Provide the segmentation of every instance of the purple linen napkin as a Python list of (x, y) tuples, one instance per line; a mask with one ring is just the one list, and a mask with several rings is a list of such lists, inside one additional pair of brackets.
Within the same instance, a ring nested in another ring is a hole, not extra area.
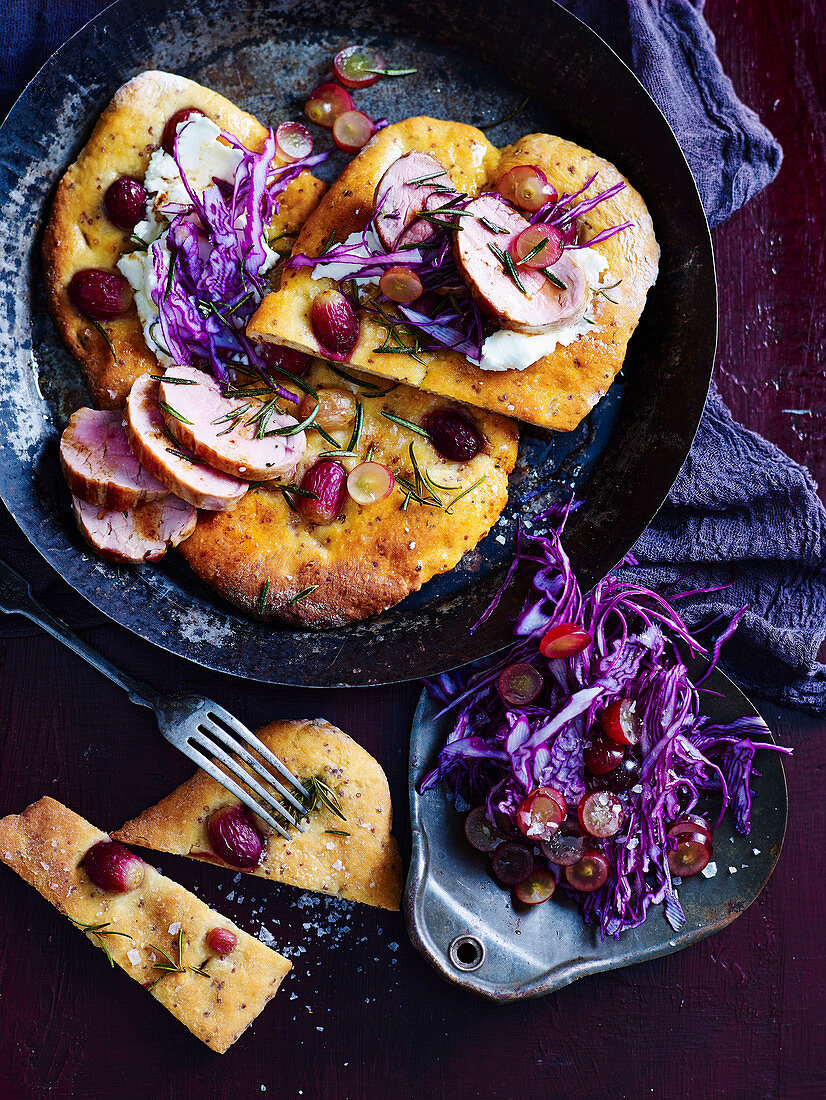
[[(826, 516), (810, 474), (768, 442), (734, 422), (713, 388), (694, 447), (661, 512), (633, 549), (638, 563), (629, 573), (645, 584), (669, 583), (691, 573), (691, 588), (717, 587), (734, 581), (727, 590), (681, 602), (683, 613), (692, 625), (749, 606), (738, 632), (725, 648), (723, 664), (746, 689), (759, 696), (815, 710), (826, 710), (826, 668), (815, 659), (826, 630)], [(564, 0), (561, 5), (590, 25), (629, 63), (668, 118), (692, 168), (710, 223), (716, 226), (771, 181), (779, 169), (782, 151), (753, 112), (739, 101), (716, 56), (714, 38), (702, 16), (703, 0)], [(109, 0), (7, 0), (0, 26), (0, 113), (8, 107), (35, 70), (63, 40), (106, 6)], [(0, 509), (0, 555), (41, 581), (41, 588), (77, 626), (102, 621), (84, 601), (72, 594), (32, 552), (4, 510)], [(0, 621), (0, 633), (29, 632), (20, 619)]]

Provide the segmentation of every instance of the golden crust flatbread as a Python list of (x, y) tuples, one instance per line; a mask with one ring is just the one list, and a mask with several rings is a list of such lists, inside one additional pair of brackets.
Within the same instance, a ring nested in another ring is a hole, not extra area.
[[(630, 185), (578, 220), (580, 241), (587, 242), (606, 228), (631, 220), (634, 226), (594, 246), (608, 261), (610, 277), (603, 277), (603, 284), (621, 283), (610, 296), (596, 295), (589, 312), (596, 324), (567, 347), (561, 346), (524, 370), (484, 371), (453, 350), (420, 353), (421, 363), (406, 355), (378, 353), (387, 330), (362, 314), (360, 339), (350, 356), (350, 364), (368, 372), (549, 428), (570, 431), (607, 391), (623, 362), (628, 341), (638, 323), (648, 291), (655, 280), (659, 256), (651, 219), (640, 195)], [(293, 251), (317, 257), (333, 232), (338, 243), (364, 228), (372, 214), (375, 189), (386, 169), (401, 156), (412, 151), (431, 154), (446, 168), (457, 189), (470, 195), (493, 189), (505, 171), (519, 164), (539, 166), (560, 193), (576, 193), (596, 171), (599, 176), (579, 201), (593, 196), (624, 179), (613, 165), (571, 142), (545, 134), (530, 135), (500, 151), (479, 130), (463, 124), (418, 117), (383, 128), (341, 174), (303, 227)], [(316, 294), (335, 285), (330, 278), (313, 279), (310, 268), (285, 270), (279, 290), (266, 297), (247, 327), (250, 335), (318, 355), (322, 352), (310, 326), (311, 305)]]
[[(88, 938), (107, 950), (112, 960), (132, 978), (151, 988), (151, 995), (211, 1049), (223, 1054), (273, 997), (291, 967), (290, 962), (213, 910), (197, 897), (146, 864), (142, 884), (126, 893), (112, 893), (94, 885), (81, 864), (90, 847), (110, 837), (58, 802), (45, 796), (21, 813), (0, 819), (0, 859), (78, 926), (90, 928)], [(229, 930), (236, 938), (236, 946), (223, 958), (209, 947), (206, 936), (216, 928)], [(179, 932), (183, 973), (168, 973), (155, 969), (153, 963), (162, 961), (161, 950), (178, 962)], [(200, 968), (201, 973), (191, 973), (190, 966)]]
[[(315, 627), (341, 624), (379, 613), (420, 588), (431, 576), (449, 570), (490, 530), (507, 502), (508, 477), (517, 457), (518, 437), (514, 421), (475, 409), (462, 410), (483, 438), (483, 450), (467, 463), (449, 463), (436, 452), (429, 440), (385, 417), (384, 412), (420, 425), (434, 409), (456, 408), (450, 401), (403, 386), (378, 388), (382, 396), (370, 396), (377, 386), (346, 381), (317, 359), (305, 377), (318, 391), (333, 388), (355, 393), (365, 413), (358, 449), (362, 461), (372, 445), (372, 457), (407, 479), (415, 480), (409, 450), (411, 443), (418, 461), (435, 483), (451, 487), (437, 491), (443, 506), (405, 501), (407, 495), (399, 483), (385, 500), (361, 507), (348, 495), (341, 518), (329, 524), (314, 527), (292, 509), (278, 486), (270, 481), (251, 489), (230, 513), (200, 513), (196, 530), (178, 549), (191, 567), (211, 588), (252, 615)], [(292, 484), (332, 445), (312, 428), (307, 433), (307, 448)], [(346, 449), (351, 433), (350, 425), (332, 436)], [(348, 470), (357, 464), (356, 459), (338, 459)]]
[[(263, 862), (246, 872), (303, 889), (317, 891), (391, 910), (398, 910), (401, 887), (401, 864), (397, 843), (391, 834), (392, 812), (387, 780), (378, 762), (350, 737), (323, 719), (274, 722), (257, 731), (257, 735), (299, 780), (319, 777), (337, 796), (343, 819), (322, 805), (310, 813), (305, 833), (294, 831), (289, 841), (257, 822), (266, 839)], [(238, 803), (212, 778), (201, 770), (167, 797), (112, 834), (123, 842), (213, 862), (230, 868), (213, 851), (207, 829), (208, 820), (218, 809)]]
[[(166, 121), (181, 108), (195, 107), (254, 151), (262, 149), (267, 130), (254, 118), (218, 94), (183, 77), (159, 71), (144, 72), (119, 89), (102, 114), (78, 159), (68, 170), (58, 186), (43, 243), (46, 292), (51, 315), (62, 338), (83, 367), (97, 407), (122, 408), (134, 380), (158, 365), (146, 344), (135, 307), (123, 317), (103, 323), (114, 348), (114, 355), (99, 332), (70, 302), (65, 291), (74, 273), (87, 268), (115, 269), (116, 262), (129, 247), (129, 233), (114, 226), (103, 210), (103, 196), (111, 183), (124, 174), (143, 180), (152, 153), (159, 147)], [(273, 226), (276, 234), (298, 231), (326, 187), (306, 171), (285, 188)]]

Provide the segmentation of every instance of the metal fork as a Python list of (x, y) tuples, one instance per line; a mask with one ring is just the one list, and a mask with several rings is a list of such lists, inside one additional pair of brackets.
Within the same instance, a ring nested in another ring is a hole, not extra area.
[[(78, 636), (63, 622), (48, 611), (34, 598), (28, 581), (0, 559), (0, 611), (24, 616), (42, 628), (127, 692), (132, 702), (153, 709), (161, 733), (167, 741), (182, 752), (282, 836), (289, 839), (290, 834), (276, 816), (289, 826), (304, 831), (301, 821), (311, 797), (298, 780), (258, 738), (227, 710), (207, 697), (188, 693), (177, 693), (165, 696), (123, 672)], [(264, 784), (274, 789), (297, 813), (295, 818)], [(269, 810), (256, 801), (236, 779), (256, 793)], [(287, 789), (274, 772), (294, 788), (294, 793)], [(253, 756), (250, 749), (259, 755), (269, 767)], [(296, 794), (308, 800), (303, 806)], [(230, 753), (246, 764), (246, 769)]]

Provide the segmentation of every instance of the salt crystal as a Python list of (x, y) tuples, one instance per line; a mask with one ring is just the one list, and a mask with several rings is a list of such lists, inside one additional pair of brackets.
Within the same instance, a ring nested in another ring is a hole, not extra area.
[(140, 952), (136, 948), (132, 948), (127, 952), (127, 956), (131, 964), (134, 966), (138, 965), (141, 961), (141, 957)]
[(41, 859), (40, 863), (41, 867), (45, 870), (48, 870), (49, 868), (48, 864), (44, 862)]
[(730, 874), (734, 874), (737, 873), (737, 868), (732, 866), (731, 865), (728, 869)]
[(753, 848), (753, 854), (756, 856), (760, 854), (761, 854), (761, 850), (756, 848)]
[(716, 862), (712, 861), (711, 860), (701, 872), (705, 878), (709, 878), (714, 877), (717, 873), (717, 867)]
[(505, 545), (507, 539), (501, 534), (497, 534), (495, 537), (495, 541), (501, 545)]
[(168, 926), (168, 933), (171, 935), (177, 935), (181, 928), (182, 927), (181, 922), (174, 922)]

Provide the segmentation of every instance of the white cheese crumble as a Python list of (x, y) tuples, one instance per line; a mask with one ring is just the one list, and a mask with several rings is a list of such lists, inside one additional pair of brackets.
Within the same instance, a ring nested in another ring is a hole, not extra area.
[[(552, 352), (559, 346), (567, 347), (595, 326), (584, 317), (546, 333), (527, 334), (501, 329), (485, 340), (482, 349), (482, 357), (478, 364), (483, 370), (500, 371), (513, 369), (524, 370), (532, 364)], [(602, 253), (590, 248), (576, 249), (575, 259), (584, 272), (588, 286), (593, 293), (604, 281), (604, 274), (608, 269), (608, 260)]]

